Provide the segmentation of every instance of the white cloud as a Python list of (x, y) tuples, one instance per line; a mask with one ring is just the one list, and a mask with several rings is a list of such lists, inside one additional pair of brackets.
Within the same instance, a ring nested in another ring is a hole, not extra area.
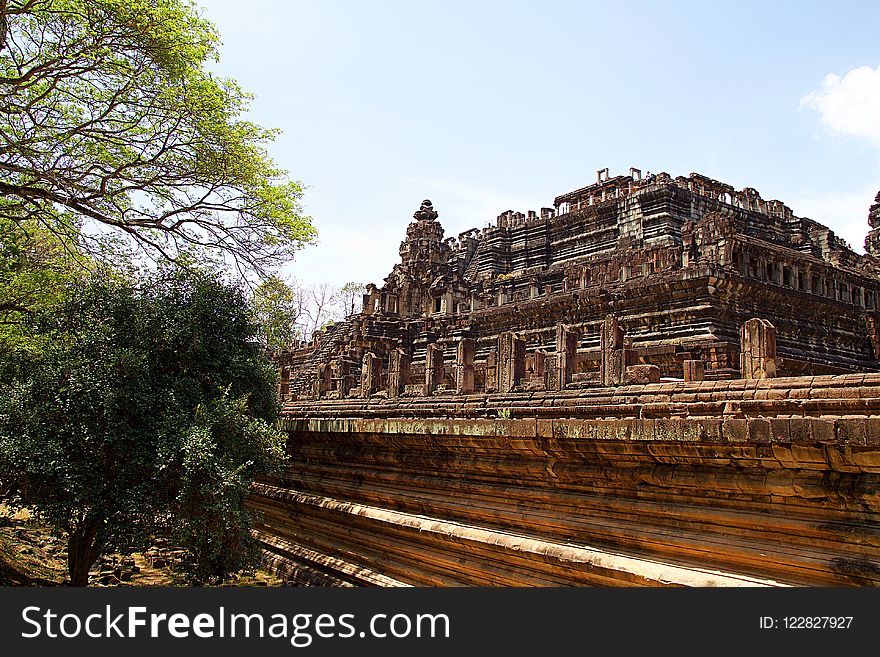
[[(863, 66), (851, 70), (841, 77), (832, 73), (826, 76), (819, 90), (811, 92), (800, 100), (800, 107), (813, 109), (819, 112), (820, 120), (833, 134), (864, 139), (876, 148), (880, 148), (880, 67)], [(867, 222), (868, 209), (880, 185), (877, 168), (871, 174), (872, 182), (859, 190), (807, 194), (798, 199), (792, 199), (790, 204), (796, 215), (809, 217), (831, 228), (837, 236), (847, 241), (858, 252), (863, 252), (864, 238), (869, 229)]]
[(800, 105), (819, 111), (822, 123), (838, 134), (865, 138), (880, 147), (880, 67), (875, 69), (865, 66), (849, 71), (843, 77), (833, 74), (826, 75), (820, 90), (811, 92), (800, 100)]

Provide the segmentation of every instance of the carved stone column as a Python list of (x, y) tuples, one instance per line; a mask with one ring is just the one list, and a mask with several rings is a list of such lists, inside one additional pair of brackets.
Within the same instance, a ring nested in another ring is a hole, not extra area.
[(366, 352), (363, 357), (361, 387), (361, 398), (368, 398), (381, 387), (382, 366), (381, 359), (371, 352)]
[(388, 398), (396, 398), (404, 391), (405, 387), (410, 381), (410, 370), (411, 358), (409, 354), (402, 349), (395, 349), (389, 355), (389, 368), (387, 382)]
[(337, 392), (340, 399), (347, 397), (352, 384), (350, 369), (350, 364), (346, 359), (342, 358), (333, 361), (334, 377)]
[(430, 396), (436, 390), (437, 386), (444, 382), (444, 367), (443, 348), (439, 345), (432, 343), (427, 346), (426, 355), (425, 378), (425, 395)]
[(601, 351), (600, 372), (600, 379), (603, 386), (615, 386), (622, 385), (626, 378), (627, 357), (625, 348), (624, 333), (615, 317), (609, 314), (603, 322), (600, 332), (600, 347)]
[(740, 334), (741, 340), (740, 368), (742, 373), (742, 377), (746, 379), (760, 379), (776, 377), (776, 329), (769, 321), (758, 318), (752, 318), (743, 324)]
[(567, 384), (571, 382), (571, 378), (575, 368), (578, 337), (578, 331), (557, 323), (556, 332), (556, 362), (557, 374), (555, 378), (556, 389), (561, 390), (565, 388)]
[(509, 392), (520, 383), (525, 374), (525, 340), (511, 332), (503, 332), (498, 339), (498, 356), (497, 371), (498, 391), (504, 393)]
[(287, 401), (290, 391), (290, 368), (286, 366), (280, 368), (279, 382), (278, 387), (278, 395), (281, 402)]
[(491, 349), (487, 356), (485, 375), (485, 392), (492, 392), (497, 391), (498, 387), (497, 374), (497, 349)]
[(455, 375), (456, 373), (456, 394), (470, 394), (474, 392), (474, 361), (476, 346), (476, 341), (472, 338), (463, 338), (458, 342)]
[(314, 385), (314, 396), (317, 400), (323, 398), (332, 387), (332, 370), (330, 365), (326, 363), (322, 363), (318, 365)]

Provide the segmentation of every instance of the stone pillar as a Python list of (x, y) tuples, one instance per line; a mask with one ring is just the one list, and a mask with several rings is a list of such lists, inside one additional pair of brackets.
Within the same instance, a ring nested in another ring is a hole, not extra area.
[(396, 398), (404, 391), (405, 386), (409, 384), (411, 357), (407, 352), (402, 349), (395, 349), (389, 353), (389, 370), (387, 380), (387, 389), (389, 398)]
[(278, 390), (279, 400), (282, 402), (286, 401), (290, 393), (289, 391), (290, 385), (290, 368), (285, 366), (280, 368), (280, 372)]
[(381, 359), (371, 352), (366, 352), (363, 357), (361, 387), (361, 398), (368, 398), (381, 387), (382, 366)]
[(683, 364), (683, 375), (684, 381), (701, 381), (705, 380), (704, 364), (702, 360), (685, 360)]
[(544, 382), (545, 390), (559, 390), (563, 388), (559, 385), (558, 376), (560, 372), (560, 368), (557, 366), (558, 354), (547, 354), (544, 361), (545, 366), (544, 375)]
[(570, 381), (575, 368), (578, 337), (578, 333), (576, 329), (571, 329), (562, 324), (557, 324), (556, 331), (556, 363), (557, 375), (554, 377), (557, 391), (565, 388)]
[(494, 349), (488, 353), (485, 374), (485, 391), (488, 392), (497, 390), (497, 351)]
[(742, 377), (746, 379), (757, 379), (772, 378), (776, 376), (776, 329), (768, 320), (753, 318), (743, 324), (740, 334), (741, 338), (740, 347), (740, 366)]
[(456, 378), (456, 394), (472, 394), (474, 391), (474, 360), (476, 344), (474, 338), (464, 338), (459, 341), (457, 348), (456, 366), (455, 370)]
[(512, 387), (511, 381), (512, 377), (511, 367), (512, 363), (514, 334), (510, 332), (503, 332), (498, 335), (497, 346), (496, 379), (497, 387), (497, 391), (501, 393), (509, 392)]
[(601, 351), (600, 372), (600, 380), (603, 386), (615, 386), (624, 384), (626, 376), (627, 357), (625, 348), (624, 333), (615, 317), (609, 314), (604, 320), (600, 330), (600, 347)]
[(525, 340), (511, 332), (503, 332), (498, 339), (497, 386), (498, 391), (504, 393), (509, 392), (520, 383), (525, 374)]
[(333, 365), (335, 373), (334, 379), (337, 392), (340, 399), (347, 397), (351, 387), (350, 365), (348, 361), (344, 359), (333, 360)]
[(880, 360), (880, 313), (876, 312), (870, 312), (865, 314), (865, 322), (867, 334), (872, 347), (874, 358), (876, 360)]
[(425, 395), (430, 396), (436, 389), (436, 387), (444, 382), (444, 369), (443, 348), (439, 345), (433, 343), (427, 345), (426, 355), (425, 376)]
[(318, 365), (316, 375), (314, 386), (314, 397), (317, 399), (321, 399), (332, 387), (332, 370), (330, 365), (326, 363), (322, 363)]

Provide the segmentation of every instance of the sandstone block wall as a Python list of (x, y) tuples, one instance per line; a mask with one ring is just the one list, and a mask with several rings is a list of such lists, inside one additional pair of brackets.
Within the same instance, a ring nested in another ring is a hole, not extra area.
[(322, 585), (699, 585), (877, 585), (880, 579), (880, 375), (859, 375), (646, 384), (573, 391), (402, 398), (391, 400), (340, 399), (314, 404), (287, 403), (282, 419), (290, 435), (291, 464), (283, 477), (258, 483), (250, 501), (260, 520), (256, 528), (269, 564), (293, 582)]

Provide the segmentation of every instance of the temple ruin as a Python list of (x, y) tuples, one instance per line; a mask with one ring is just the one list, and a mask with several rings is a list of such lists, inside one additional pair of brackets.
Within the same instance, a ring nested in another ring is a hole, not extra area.
[(291, 465), (283, 477), (258, 483), (251, 502), (262, 518), (255, 532), (271, 565), (296, 583), (339, 585), (551, 585), (558, 584), (717, 585), (880, 584), (880, 300), (880, 193), (869, 211), (870, 230), (861, 256), (824, 226), (747, 187), (741, 191), (700, 174), (610, 177), (604, 168), (593, 184), (560, 196), (539, 211), (501, 213), (493, 226), (447, 238), (431, 201), (422, 201), (400, 247), (400, 259), (382, 285), (368, 285), (361, 310), (279, 356), (282, 421), (290, 434)]

